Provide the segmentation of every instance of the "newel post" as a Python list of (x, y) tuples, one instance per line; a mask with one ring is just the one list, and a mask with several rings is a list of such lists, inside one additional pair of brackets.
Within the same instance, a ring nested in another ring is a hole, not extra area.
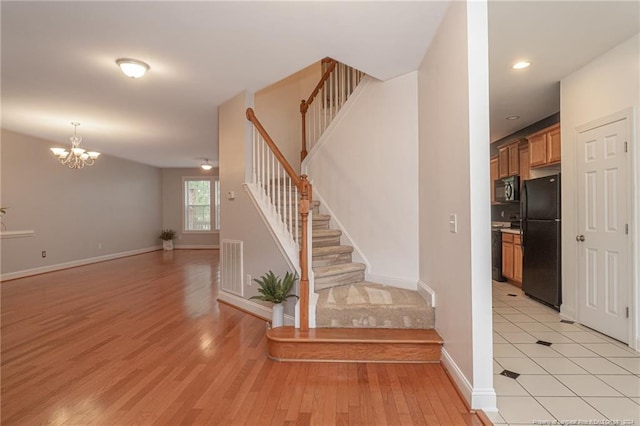
[(301, 216), (301, 238), (300, 261), (300, 268), (301, 274), (299, 290), (300, 304), (300, 331), (308, 331), (309, 327), (309, 296), (308, 249), (308, 220), (311, 197), (311, 186), (305, 174), (300, 177), (300, 190), (301, 196), (299, 209)]
[(301, 162), (305, 159), (307, 155), (307, 151), (306, 146), (307, 146), (306, 139), (306, 114), (308, 109), (308, 105), (306, 101), (302, 99), (300, 109), (302, 121), (302, 135), (301, 142), (302, 140), (301, 153)]

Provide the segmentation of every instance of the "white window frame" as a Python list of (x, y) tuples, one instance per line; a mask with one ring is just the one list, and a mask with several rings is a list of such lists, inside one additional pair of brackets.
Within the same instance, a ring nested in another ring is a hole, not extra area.
[[(219, 228), (220, 218), (218, 217), (219, 211), (220, 197), (219, 190), (220, 186), (218, 176), (183, 176), (181, 190), (182, 194), (181, 215), (181, 224), (182, 232), (186, 234), (215, 234), (219, 233)], [(205, 181), (210, 180), (210, 210), (211, 230), (186, 230), (186, 183), (189, 181)]]

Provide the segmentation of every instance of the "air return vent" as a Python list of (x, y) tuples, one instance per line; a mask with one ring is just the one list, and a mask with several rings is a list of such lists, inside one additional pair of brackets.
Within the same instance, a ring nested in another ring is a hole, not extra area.
[(234, 294), (243, 298), (243, 242), (238, 240), (222, 240), (221, 261), (221, 274), (222, 290), (226, 292)]

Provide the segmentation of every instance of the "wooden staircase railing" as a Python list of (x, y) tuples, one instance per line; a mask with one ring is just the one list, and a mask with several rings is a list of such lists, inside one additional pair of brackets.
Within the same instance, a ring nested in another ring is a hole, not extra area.
[[(254, 125), (253, 152), (253, 183), (259, 185), (270, 200), (272, 208), (279, 214), (284, 229), (299, 246), (300, 283), (299, 288), (299, 322), (301, 331), (307, 331), (309, 327), (309, 254), (310, 236), (308, 230), (308, 220), (312, 199), (312, 186), (305, 175), (298, 176), (272, 139), (257, 118), (252, 108), (247, 108), (246, 117)], [(298, 217), (300, 217), (300, 228), (298, 224)]]
[[(305, 159), (309, 150), (318, 140), (347, 100), (363, 77), (365, 73), (329, 58), (322, 59), (323, 75), (307, 100), (301, 100), (300, 110), (302, 119), (302, 134), (301, 161)], [(320, 94), (318, 102), (313, 102)]]

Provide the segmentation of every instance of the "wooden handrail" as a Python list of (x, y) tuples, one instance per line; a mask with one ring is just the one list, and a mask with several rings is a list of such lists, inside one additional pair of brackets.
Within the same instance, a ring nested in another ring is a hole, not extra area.
[(257, 118), (253, 109), (249, 107), (246, 111), (246, 116), (248, 120), (252, 122), (269, 147), (283, 167), (296, 186), (301, 192), (301, 180), (279, 149)]
[(322, 64), (329, 64), (318, 83), (307, 100), (302, 100), (300, 106), (300, 110), (302, 118), (302, 127), (301, 150), (301, 162), (307, 157), (306, 126), (306, 114), (309, 107), (322, 88), (337, 65), (337, 61), (327, 57), (322, 60)]
[(337, 65), (337, 61), (331, 59), (327, 68), (323, 74), (320, 80), (314, 89), (309, 97), (305, 102), (303, 99), (303, 104), (301, 104), (301, 112), (304, 104), (305, 106), (305, 113), (308, 108), (324, 85), (324, 84), (331, 74)]
[(312, 185), (310, 184), (306, 175), (298, 176), (272, 139), (257, 118), (252, 108), (247, 108), (246, 113), (247, 119), (252, 122), (254, 126), (268, 146), (300, 192), (299, 211), (301, 219), (300, 260), (299, 258), (300, 270), (299, 300), (300, 328), (301, 331), (308, 331), (309, 327), (309, 268), (308, 255), (309, 251), (308, 242), (309, 238), (308, 231), (308, 219), (312, 197)]

